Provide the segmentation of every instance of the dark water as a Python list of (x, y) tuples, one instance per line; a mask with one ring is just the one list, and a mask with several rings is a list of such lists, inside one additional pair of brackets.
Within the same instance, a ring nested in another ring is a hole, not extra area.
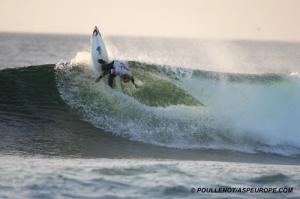
[[(300, 44), (260, 42), (201, 41), (136, 38), (108, 38), (107, 42), (111, 57), (135, 61), (130, 64), (133, 70), (142, 70), (144, 74), (159, 72), (152, 78), (162, 78), (160, 90), (165, 94), (163, 102), (174, 103), (172, 106), (160, 107), (153, 103), (158, 96), (145, 95), (143, 88), (152, 87), (141, 74), (136, 74), (138, 82), (144, 86), (128, 96), (108, 88), (101, 84), (97, 85), (93, 83), (95, 76), (90, 72), (88, 54), (89, 36), (59, 35), (39, 35), (0, 33), (0, 149), (0, 198), (7, 198), (199, 198), (200, 194), (191, 194), (190, 188), (200, 186), (244, 186), (248, 187), (269, 186), (274, 187), (291, 186), (295, 189), (293, 194), (239, 195), (207, 194), (206, 197), (254, 198), (279, 198), (298, 197), (300, 184), (299, 167), (299, 106), (298, 53), (300, 49)], [(173, 94), (167, 90), (175, 88), (179, 92), (194, 98), (205, 105), (176, 105), (176, 98), (168, 99)], [(257, 72), (261, 63), (265, 63), (261, 70), (273, 74), (228, 74), (228, 72)], [(221, 73), (209, 72), (197, 69), (212, 70), (223, 69)], [(237, 48), (242, 56), (234, 57)], [(257, 48), (261, 53), (267, 48), (266, 54), (256, 53)], [(217, 52), (222, 52), (223, 56), (215, 57)], [(144, 103), (147, 98), (151, 104)], [(182, 52), (182, 47), (186, 47), (186, 51)], [(240, 67), (232, 67), (233, 63)], [(264, 57), (264, 62), (258, 61)]]

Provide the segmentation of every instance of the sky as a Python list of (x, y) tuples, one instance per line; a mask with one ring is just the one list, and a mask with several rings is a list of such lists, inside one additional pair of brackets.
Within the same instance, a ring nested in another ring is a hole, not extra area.
[(109, 35), (143, 36), (166, 37), (201, 38), (236, 39), (300, 41), (300, 0), (0, 0), (0, 31), (11, 32), (65, 33), (82, 34), (89, 34), (92, 30), (94, 25), (98, 25), (102, 34)]

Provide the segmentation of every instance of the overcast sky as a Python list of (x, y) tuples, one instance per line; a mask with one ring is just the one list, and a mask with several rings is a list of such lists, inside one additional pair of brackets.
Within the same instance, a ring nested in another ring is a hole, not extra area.
[(0, 31), (27, 32), (60, 33), (70, 33), (83, 34), (91, 32), (95, 24), (99, 25), (103, 35), (118, 35), (172, 37), (201, 38), (259, 39), (300, 41), (300, 0), (0, 0)]

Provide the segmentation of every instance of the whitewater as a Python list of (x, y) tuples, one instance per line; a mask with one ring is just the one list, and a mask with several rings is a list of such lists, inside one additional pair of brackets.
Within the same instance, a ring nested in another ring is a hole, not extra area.
[[(116, 135), (126, 137), (132, 140), (165, 146), (185, 149), (192, 148), (232, 149), (251, 153), (256, 152), (276, 153), (284, 155), (300, 155), (300, 126), (298, 122), (300, 107), (298, 103), (300, 96), (300, 81), (297, 76), (290, 74), (262, 73), (256, 74), (213, 72), (174, 66), (152, 64), (128, 60), (129, 64), (135, 75), (138, 83), (142, 84), (139, 95), (135, 95), (123, 89), (123, 93), (109, 89), (102, 84), (97, 85), (92, 81), (96, 78), (91, 70), (89, 60), (90, 56), (88, 52), (79, 52), (71, 63), (57, 64), (58, 86), (63, 99), (75, 109), (80, 109), (83, 119), (90, 122), (95, 126), (111, 132)], [(165, 81), (155, 85), (156, 78), (149, 85), (142, 85), (146, 77), (154, 74)], [(177, 103), (173, 104), (155, 104), (155, 102), (171, 99)], [(177, 95), (173, 96), (174, 89), (173, 84), (182, 89)], [(154, 90), (158, 88), (160, 94), (146, 95), (149, 90)], [(190, 103), (189, 95), (198, 100), (200, 105)], [(150, 89), (141, 90), (148, 86)], [(143, 71), (138, 74), (138, 70)], [(143, 99), (145, 94), (147, 99)]]

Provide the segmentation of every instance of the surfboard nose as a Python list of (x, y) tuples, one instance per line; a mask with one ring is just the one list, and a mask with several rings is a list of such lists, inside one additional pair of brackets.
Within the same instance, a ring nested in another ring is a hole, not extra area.
[(101, 34), (97, 26), (95, 26), (93, 32), (93, 33), (96, 37), (98, 34), (101, 36)]

